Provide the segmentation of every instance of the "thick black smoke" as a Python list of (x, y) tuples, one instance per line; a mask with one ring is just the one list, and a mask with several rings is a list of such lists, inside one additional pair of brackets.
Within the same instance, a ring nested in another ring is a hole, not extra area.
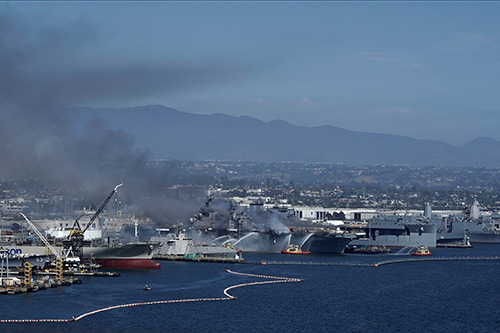
[(145, 166), (150, 157), (147, 150), (134, 147), (134, 138), (127, 133), (107, 128), (97, 119), (85, 124), (83, 134), (76, 134), (71, 121), (70, 107), (79, 106), (112, 100), (116, 101), (158, 94), (165, 96), (205, 84), (228, 79), (230, 70), (217, 64), (162, 64), (122, 59), (97, 59), (87, 52), (98, 39), (96, 33), (82, 21), (76, 21), (68, 27), (39, 27), (5, 14), (0, 14), (0, 153), (0, 179), (32, 178), (47, 185), (57, 186), (102, 199), (117, 184), (122, 182), (126, 185), (120, 189), (121, 196), (139, 211), (149, 211), (170, 220), (193, 215), (199, 207), (198, 203), (192, 206), (192, 210), (185, 214), (186, 207), (170, 203), (159, 193), (150, 192), (161, 179)]

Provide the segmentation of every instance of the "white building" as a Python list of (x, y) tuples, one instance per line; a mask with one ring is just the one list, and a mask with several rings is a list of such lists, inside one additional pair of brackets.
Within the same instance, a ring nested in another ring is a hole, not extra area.
[(353, 221), (365, 221), (370, 219), (377, 214), (377, 210), (373, 209), (360, 209), (338, 208), (309, 207), (294, 207), (294, 215), (302, 220), (317, 221), (327, 221), (327, 214), (333, 215), (340, 212), (344, 213), (346, 220)]

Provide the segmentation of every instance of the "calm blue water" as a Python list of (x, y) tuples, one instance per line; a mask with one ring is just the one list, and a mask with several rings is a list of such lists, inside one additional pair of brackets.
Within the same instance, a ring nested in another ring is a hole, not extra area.
[[(23, 295), (1, 295), (1, 319), (50, 318), (69, 318), (107, 306), (148, 301), (208, 297), (224, 297), (222, 290), (231, 285), (264, 280), (257, 278), (231, 275), (225, 272), (226, 268), (241, 272), (303, 278), (305, 282), (262, 285), (233, 289), (231, 293), (239, 298), (235, 301), (184, 303), (145, 306), (112, 310), (87, 317), (76, 323), (0, 324), (1, 332), (36, 332), (40, 331), (63, 332), (81, 331), (112, 332), (161, 332), (260, 332), (272, 330), (276, 332), (425, 332), (500, 332), (500, 286), (500, 261), (461, 261), (406, 263), (386, 265), (377, 268), (365, 267), (294, 265), (268, 265), (195, 263), (162, 261), (161, 271), (120, 271), (120, 278), (83, 278), (83, 284), (64, 287)], [(246, 259), (273, 261), (293, 260), (323, 262), (370, 263), (402, 256), (382, 255), (302, 256), (298, 257), (264, 254), (245, 254)], [(432, 256), (500, 256), (500, 244), (478, 245), (471, 249), (435, 249)], [(150, 292), (142, 289), (145, 283), (151, 287)]]

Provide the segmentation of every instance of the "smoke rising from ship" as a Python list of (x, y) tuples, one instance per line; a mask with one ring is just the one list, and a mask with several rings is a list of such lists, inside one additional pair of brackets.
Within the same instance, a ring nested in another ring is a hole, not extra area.
[[(200, 204), (192, 205), (188, 214), (181, 213), (185, 208), (173, 203), (169, 205), (160, 192), (150, 193), (163, 180), (145, 165), (151, 157), (148, 151), (134, 147), (134, 137), (123, 131), (107, 128), (100, 119), (95, 119), (83, 126), (82, 134), (77, 134), (71, 121), (71, 107), (118, 100), (126, 102), (128, 98), (147, 97), (156, 94), (167, 95), (228, 79), (230, 70), (223, 70), (220, 64), (183, 64), (154, 63), (146, 60), (106, 59), (88, 53), (89, 46), (100, 42), (92, 28), (84, 20), (77, 20), (64, 27), (47, 26), (39, 27), (22, 21), (11, 11), (0, 15), (0, 94), (0, 153), (2, 160), (0, 167), (0, 179), (34, 179), (46, 185), (71, 189), (76, 193), (99, 200), (115, 185), (122, 182), (126, 185), (119, 191), (122, 198), (134, 204), (128, 208), (153, 212), (164, 220), (181, 218), (195, 213)], [(154, 194), (154, 201), (145, 194)]]
[(230, 228), (230, 220), (233, 224), (232, 228), (237, 228), (239, 223), (241, 223), (241, 228), (243, 232), (253, 231), (272, 232), (279, 234), (285, 234), (290, 233), (289, 228), (285, 225), (282, 217), (271, 211), (261, 209), (257, 210), (249, 209), (245, 209), (225, 200), (217, 199), (206, 203), (197, 216), (197, 221), (194, 227), (203, 228), (211, 228), (223, 230)]
[(272, 230), (274, 232), (278, 234), (285, 234), (290, 233), (289, 228), (284, 224), (282, 219), (276, 214), (272, 212), (266, 211), (262, 211), (260, 212), (250, 213), (249, 215), (254, 222), (257, 227), (260, 231), (266, 231), (266, 229)]

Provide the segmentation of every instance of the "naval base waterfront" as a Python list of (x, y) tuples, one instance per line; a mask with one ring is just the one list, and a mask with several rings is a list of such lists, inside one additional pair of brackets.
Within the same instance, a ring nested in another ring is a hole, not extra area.
[[(372, 255), (312, 255), (293, 257), (276, 254), (245, 253), (247, 262), (268, 263), (263, 265), (217, 263), (207, 264), (183, 261), (163, 261), (160, 270), (118, 270), (122, 277), (114, 279), (98, 279), (82, 276), (83, 284), (75, 288), (53, 288), (40, 293), (30, 293), (23, 295), (6, 295), (2, 297), (5, 305), (0, 320), (49, 319), (54, 322), (12, 323), (1, 322), (2, 331), (88, 331), (113, 332), (119, 330), (124, 332), (161, 331), (189, 332), (200, 331), (225, 332), (229, 329), (247, 332), (259, 332), (271, 329), (277, 332), (303, 331), (380, 332), (465, 331), (488, 332), (500, 330), (497, 305), (500, 292), (495, 286), (495, 277), (500, 274), (500, 260), (464, 260), (457, 257), (481, 258), (496, 257), (500, 252), (500, 244), (477, 244), (472, 249), (433, 248), (435, 258), (458, 258), (445, 261), (404, 261), (411, 256), (396, 254)], [(192, 301), (183, 303), (179, 300), (198, 300), (208, 298), (225, 298), (223, 291), (231, 285), (268, 281), (262, 278), (227, 274), (226, 269), (242, 273), (303, 279), (301, 283), (256, 285), (232, 290), (230, 294), (238, 298), (230, 302)], [(402, 262), (374, 267), (374, 263), (386, 260), (403, 260)], [(75, 323), (71, 319), (101, 309), (109, 309), (83, 318)], [(118, 306), (145, 302), (146, 306), (118, 307)], [(151, 288), (147, 291), (143, 289), (146, 284)], [(65, 319), (64, 323), (55, 320)]]

